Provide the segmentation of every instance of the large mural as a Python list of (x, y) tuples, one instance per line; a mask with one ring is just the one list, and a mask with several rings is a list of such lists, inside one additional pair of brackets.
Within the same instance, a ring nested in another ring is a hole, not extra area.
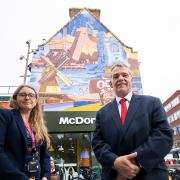
[(133, 90), (138, 94), (142, 94), (142, 86), (137, 55), (137, 53), (132, 51), (132, 48), (127, 47), (119, 40), (87, 9), (84, 9), (78, 14), (50, 39), (44, 44), (39, 46), (37, 53), (33, 56), (30, 81), (30, 84), (38, 91), (41, 98), (41, 102), (45, 111), (66, 111), (70, 110), (77, 111), (90, 111), (97, 110), (113, 98), (113, 92), (109, 85), (110, 69), (112, 65), (122, 62), (130, 65), (133, 73)]

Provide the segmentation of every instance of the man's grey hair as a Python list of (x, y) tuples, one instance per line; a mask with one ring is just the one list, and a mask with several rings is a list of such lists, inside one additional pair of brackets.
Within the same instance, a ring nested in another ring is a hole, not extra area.
[(111, 68), (111, 72), (112, 72), (114, 68), (118, 67), (127, 68), (128, 69), (130, 74), (132, 75), (131, 68), (130, 70), (130, 65), (129, 64), (119, 63), (118, 64), (114, 64)]

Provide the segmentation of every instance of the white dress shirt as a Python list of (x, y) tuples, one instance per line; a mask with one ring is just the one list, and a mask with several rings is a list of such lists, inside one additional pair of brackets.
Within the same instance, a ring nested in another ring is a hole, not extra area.
[[(124, 97), (126, 99), (126, 103), (127, 111), (130, 103), (130, 101), (131, 99), (133, 94), (132, 91), (130, 92)], [(121, 116), (121, 104), (119, 103), (122, 98), (117, 96), (116, 95), (116, 99), (117, 103), (120, 116)]]

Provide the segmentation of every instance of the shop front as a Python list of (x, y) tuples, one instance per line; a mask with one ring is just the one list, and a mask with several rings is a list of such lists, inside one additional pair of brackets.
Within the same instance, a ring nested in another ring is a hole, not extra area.
[(73, 111), (69, 112), (69, 111), (65, 112), (61, 111), (61, 112), (54, 111), (52, 112), (45, 112), (45, 118), (50, 135), (51, 139), (51, 145), (49, 149), (50, 156), (54, 159), (56, 165), (58, 165), (62, 170), (64, 176), (67, 177), (63, 179), (68, 179), (68, 176), (78, 173), (79, 175), (80, 169), (86, 168), (89, 169), (93, 169), (96, 171), (96, 175), (100, 177), (100, 166), (97, 162), (91, 147), (91, 143), (94, 129), (95, 125), (95, 116), (96, 112), (90, 112), (92, 111), (84, 112), (83, 111), (79, 112)]

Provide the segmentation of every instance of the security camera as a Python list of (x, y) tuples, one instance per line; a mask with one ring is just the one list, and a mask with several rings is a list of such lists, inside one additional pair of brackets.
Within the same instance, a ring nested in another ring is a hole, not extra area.
[(22, 54), (19, 59), (22, 60), (25, 58)]
[(29, 40), (25, 42), (27, 43), (25, 44), (28, 44), (28, 46), (31, 42), (31, 40)]

